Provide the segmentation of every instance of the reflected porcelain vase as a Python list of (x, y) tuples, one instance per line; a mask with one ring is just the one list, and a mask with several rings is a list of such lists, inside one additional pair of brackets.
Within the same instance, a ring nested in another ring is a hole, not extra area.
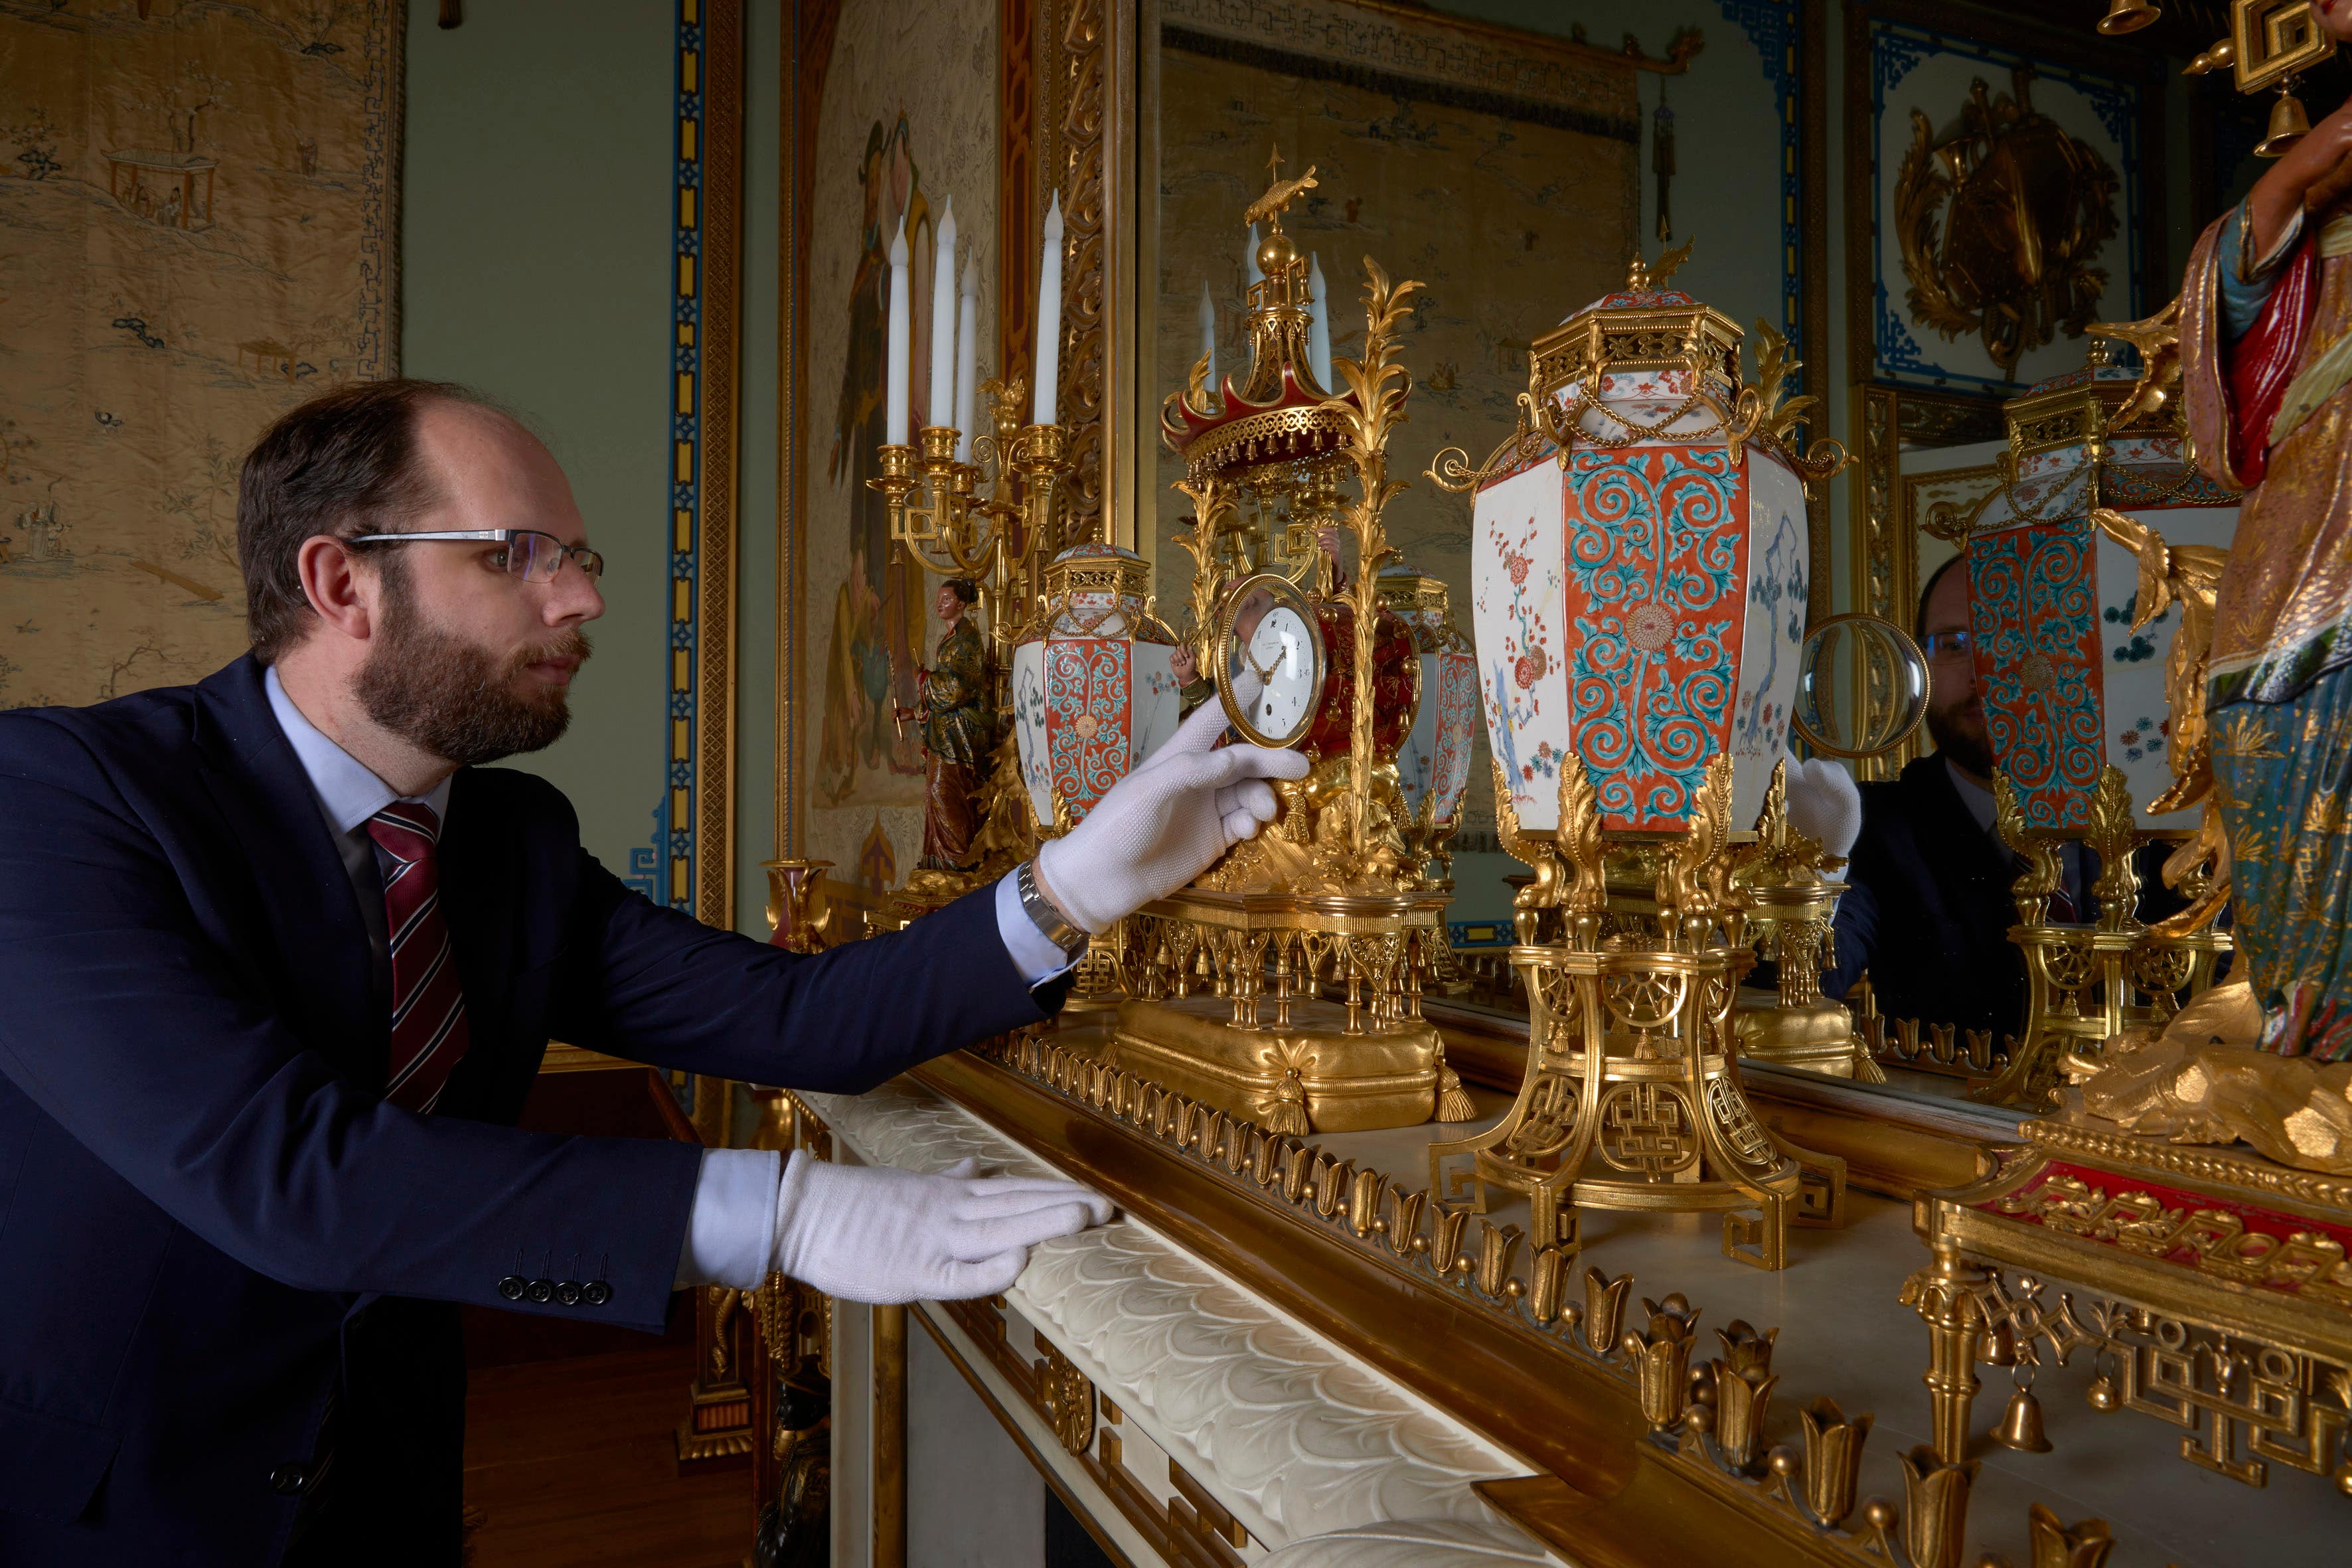
[[(2112, 764), (2124, 773), (2139, 827), (2185, 829), (2196, 826), (2193, 810), (2150, 817), (2145, 807), (2173, 783), (2165, 668), (2182, 614), (2177, 604), (2135, 632), (2139, 567), (2135, 554), (2092, 522), (2093, 507), (2114, 509), (2149, 526), (2171, 546), (2230, 546), (2240, 513), (2236, 497), (2189, 471), (2178, 432), (2105, 434), (2135, 379), (2134, 371), (2097, 364), (2043, 381), (2005, 405), (2014, 479), (1988, 500), (1967, 535), (1967, 566), (1977, 679), (1996, 763), (2010, 778), (2030, 828), (2084, 830), (2104, 768)], [(2095, 474), (2090, 454), (2095, 440), (2105, 453)]]
[[(1726, 431), (1738, 393), (1738, 328), (1678, 290), (1642, 289), (1605, 295), (1535, 344), (1532, 382), (1577, 427), (1566, 454), (1547, 439), (1486, 475), (1475, 494), (1472, 548), (1476, 668), (1493, 752), (1506, 773), (1521, 828), (1547, 834), (1557, 827), (1559, 762), (1571, 745), (1584, 760), (1598, 791), (1603, 826), (1610, 830), (1678, 829), (1688, 817), (1710, 761), (1727, 750), (1734, 759), (1732, 827), (1752, 827), (1785, 745), (1807, 613), (1808, 527), (1803, 481), (1772, 447), (1751, 441), (1735, 448)], [(1594, 363), (1620, 363), (1648, 351), (1685, 362), (1591, 374)]]
[(1045, 570), (1045, 606), (1013, 653), (1012, 701), (1024, 776), (1038, 822), (1051, 826), (1058, 795), (1072, 823), (1082, 819), (1097, 800), (1175, 732), (1180, 716), (1180, 689), (1171, 666), (1177, 640), (1171, 630), (1148, 613), (1150, 567), (1140, 556), (1116, 546), (1090, 542), (1066, 548)]
[(1436, 795), (1432, 821), (1441, 825), (1454, 821), (1469, 779), (1473, 742), (1478, 718), (1478, 684), (1474, 649), (1453, 622), (1445, 584), (1394, 563), (1381, 573), (1381, 595), (1384, 605), (1404, 621), (1412, 634), (1419, 666), (1419, 700), (1411, 727), (1396, 754), (1399, 782), (1409, 813), (1418, 821), (1429, 795)]

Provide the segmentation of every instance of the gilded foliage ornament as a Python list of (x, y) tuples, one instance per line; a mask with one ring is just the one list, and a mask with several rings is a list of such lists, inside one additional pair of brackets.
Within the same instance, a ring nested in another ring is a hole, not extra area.
[(2116, 230), (2116, 173), (2096, 151), (2031, 105), (2031, 72), (2020, 70), (2009, 93), (1995, 98), (1981, 78), (1973, 82), (1957, 132), (1938, 139), (1926, 110), (1912, 109), (1913, 140), (1897, 171), (1895, 191), (1895, 218), (1912, 319), (1948, 340), (1979, 333), (1994, 365), (2012, 380), (2021, 356), (2051, 342), (2058, 329), (2078, 338), (2091, 325), (2108, 275), (2090, 260)]

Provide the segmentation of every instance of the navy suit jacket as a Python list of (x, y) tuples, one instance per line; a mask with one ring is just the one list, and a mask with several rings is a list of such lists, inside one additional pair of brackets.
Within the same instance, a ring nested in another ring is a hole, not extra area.
[[(558, 790), (525, 772), (466, 769), (456, 774), (441, 851), (441, 893), (466, 995), (472, 1043), (429, 1119), (383, 1103), (389, 997), (376, 993), (356, 895), (301, 767), (268, 707), (260, 666), (245, 658), (195, 686), (154, 690), (87, 709), (0, 713), (0, 1563), (270, 1563), (284, 1547), (299, 1500), (272, 1487), (273, 1469), (310, 1458), (324, 1408), (373, 1304), (469, 1303), (658, 1329), (665, 1320), (701, 1156), (689, 1144), (530, 1134), (513, 1129), (549, 1037), (701, 1074), (811, 1089), (859, 1092), (933, 1055), (1043, 1017), (1061, 989), (1028, 990), (999, 938), (991, 892), (977, 893), (899, 933), (802, 958), (658, 907), (620, 883), (580, 847), (575, 816)], [(511, 1275), (607, 1283), (601, 1304), (507, 1302), (498, 1287)]]
[[(1840, 999), (1866, 967), (1882, 1015), (1991, 1031), (1996, 1038), (2023, 1033), (2029, 989), (2022, 954), (2007, 934), (2016, 919), (2011, 857), (1977, 821), (1953, 784), (1945, 758), (1933, 753), (1909, 762), (1896, 780), (1862, 784), (1863, 826), (1842, 877), (1849, 885), (1833, 923), (1835, 963), (1823, 975), (1824, 991)], [(2185, 902), (2161, 882), (2161, 866), (2170, 846), (2151, 844), (2138, 851), (2139, 919), (2153, 921), (2177, 911)], [(2100, 875), (2100, 858), (2085, 847), (2081, 873), (2086, 888)], [(2085, 921), (2096, 919), (2097, 900), (2092, 898), (2077, 917)]]

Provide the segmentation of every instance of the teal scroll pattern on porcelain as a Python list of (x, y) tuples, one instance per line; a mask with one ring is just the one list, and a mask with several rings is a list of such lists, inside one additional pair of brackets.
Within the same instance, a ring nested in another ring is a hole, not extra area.
[(1055, 787), (1077, 819), (1129, 771), (1130, 722), (1130, 645), (1123, 638), (1073, 638), (1050, 641), (1045, 655), (1045, 702), (1048, 713), (1049, 769)]
[(1741, 464), (1727, 447), (1654, 447), (1615, 451), (1579, 448), (1565, 472), (1572, 731), (1577, 750), (1594, 777), (1601, 811), (1612, 828), (1672, 828), (1686, 820), (1707, 763), (1727, 745), (1743, 600), (1748, 528)]
[(1977, 677), (1989, 739), (1996, 763), (2008, 775), (2031, 829), (2083, 829), (2105, 760), (2101, 652), (2096, 599), (2095, 530), (2085, 518), (1978, 534), (1970, 542), (1969, 569)]

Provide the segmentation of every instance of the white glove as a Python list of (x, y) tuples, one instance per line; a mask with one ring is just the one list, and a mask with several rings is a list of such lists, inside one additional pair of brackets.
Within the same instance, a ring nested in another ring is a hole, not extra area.
[(978, 1161), (967, 1160), (937, 1176), (889, 1167), (836, 1165), (793, 1152), (782, 1177), (772, 1268), (835, 1298), (871, 1303), (973, 1300), (999, 1294), (1015, 1283), (1033, 1245), (1109, 1222), (1113, 1210), (1108, 1200), (1077, 1184), (1052, 1179), (978, 1176)]
[(1843, 764), (1832, 759), (1799, 760), (1792, 752), (1786, 757), (1787, 808), (1792, 827), (1821, 845), (1831, 855), (1841, 858), (1849, 855), (1861, 831), (1863, 808), (1858, 788)]
[(1184, 887), (1235, 843), (1251, 837), (1277, 814), (1278, 803), (1265, 778), (1303, 778), (1309, 767), (1302, 752), (1243, 744), (1212, 750), (1228, 722), (1221, 703), (1210, 702), (1194, 712), (1160, 750), (1110, 789), (1072, 831), (1042, 846), (1035, 864), (1043, 889), (1077, 926), (1097, 933), (1134, 910)]

